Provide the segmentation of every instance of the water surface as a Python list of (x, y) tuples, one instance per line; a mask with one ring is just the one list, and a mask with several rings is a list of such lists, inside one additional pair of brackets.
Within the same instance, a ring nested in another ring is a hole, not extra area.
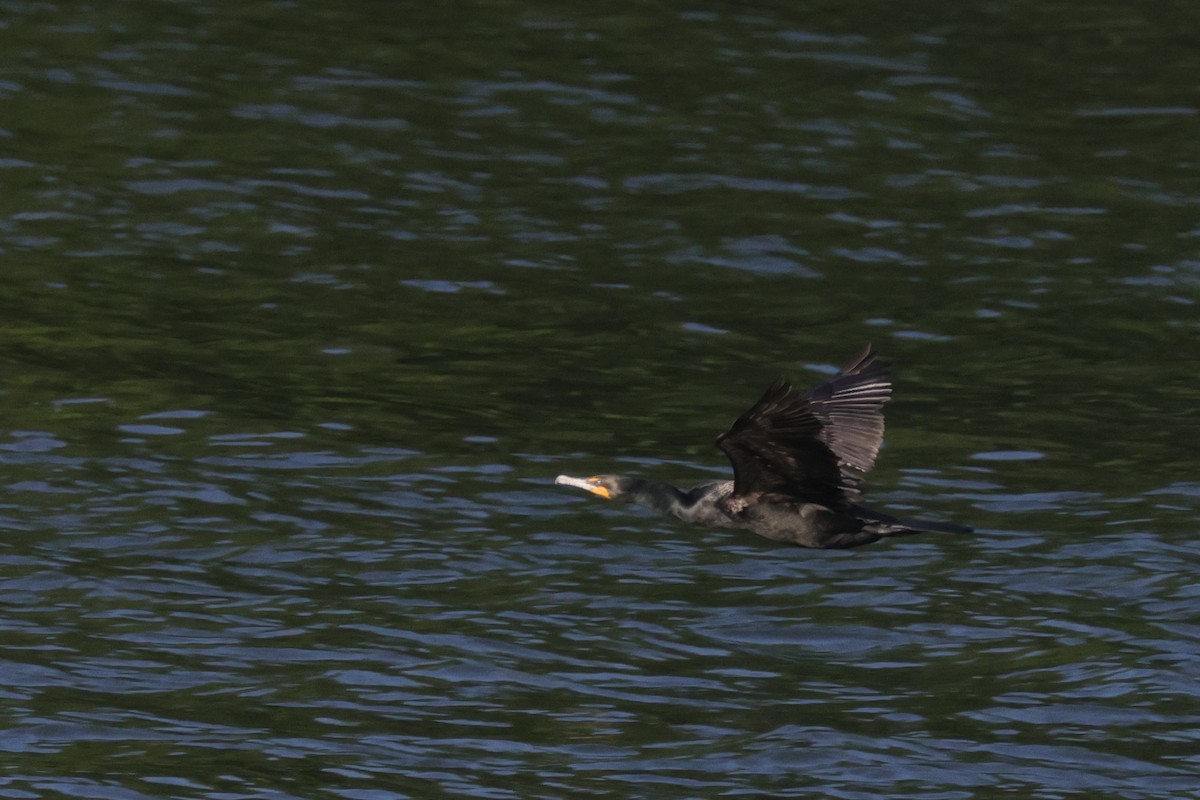
[[(561, 4), (264, 3), (235, 7), (186, 0), (96, 7), (0, 1), (0, 131), (3, 405), (0, 496), (0, 797), (143, 798), (677, 797), (1174, 798), (1199, 796), (1200, 656), (1197, 441), (1198, 146), (1192, 11), (1074, 3), (841, 7), (818, 3), (599, 9)], [(629, 471), (688, 484), (725, 472), (712, 440), (778, 374), (815, 382), (869, 340), (897, 364), (897, 391), (871, 497), (884, 510), (971, 522), (975, 536), (916, 537), (846, 552), (802, 552), (738, 532), (697, 529), (554, 489), (554, 474)]]

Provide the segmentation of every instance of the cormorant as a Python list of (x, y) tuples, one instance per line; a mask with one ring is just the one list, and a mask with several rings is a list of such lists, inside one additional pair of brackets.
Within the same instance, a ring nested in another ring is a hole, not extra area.
[(671, 514), (686, 522), (709, 526), (750, 530), (766, 538), (810, 548), (850, 548), (888, 537), (926, 531), (966, 533), (973, 529), (951, 523), (897, 519), (863, 506), (864, 475), (874, 466), (883, 439), (884, 423), (882, 408), (892, 394), (891, 365), (877, 361), (870, 345), (834, 376), (802, 395), (781, 377), (772, 384), (754, 406), (739, 417), (715, 442), (732, 461), (734, 479), (707, 483), (685, 491), (665, 483), (624, 475), (598, 475), (584, 479), (560, 474), (554, 483), (580, 488), (605, 499), (621, 499)]

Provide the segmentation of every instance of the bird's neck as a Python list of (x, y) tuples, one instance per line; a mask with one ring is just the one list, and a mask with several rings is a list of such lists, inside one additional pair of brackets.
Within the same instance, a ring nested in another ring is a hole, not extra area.
[(664, 513), (671, 514), (683, 518), (692, 503), (691, 499), (687, 493), (667, 483), (640, 479), (636, 479), (632, 486), (626, 490), (632, 502)]
[(669, 484), (639, 479), (629, 491), (632, 502), (675, 516), (685, 522), (712, 526), (727, 527), (731, 526), (731, 517), (718, 506), (717, 502), (732, 491), (733, 481), (721, 481), (702, 484), (686, 492)]

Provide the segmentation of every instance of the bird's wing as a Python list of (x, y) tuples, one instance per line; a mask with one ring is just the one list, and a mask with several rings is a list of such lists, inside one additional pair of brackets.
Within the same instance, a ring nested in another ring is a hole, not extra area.
[(821, 424), (819, 436), (836, 454), (841, 464), (863, 474), (873, 468), (884, 437), (883, 405), (890, 399), (892, 391), (891, 368), (889, 364), (876, 361), (873, 349), (868, 345), (857, 357), (841, 369), (837, 375), (811, 389), (806, 396), (810, 408)]
[(717, 444), (729, 457), (734, 469), (734, 497), (753, 494), (778, 495), (788, 498), (799, 498), (836, 508), (845, 505), (837, 456), (820, 437), (822, 425), (806, 398), (798, 393), (784, 379), (778, 379), (766, 392), (757, 403), (735, 421), (729, 430), (717, 439)]
[(862, 475), (874, 465), (883, 436), (882, 407), (891, 394), (890, 368), (877, 362), (869, 346), (835, 376), (802, 395), (781, 378), (716, 441), (729, 457), (734, 469), (734, 496), (761, 493), (814, 502), (838, 509), (861, 498)]

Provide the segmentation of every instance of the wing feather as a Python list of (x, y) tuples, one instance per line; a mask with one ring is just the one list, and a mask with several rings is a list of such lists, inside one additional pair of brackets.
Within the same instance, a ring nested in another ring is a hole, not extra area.
[(860, 498), (863, 475), (873, 467), (883, 440), (884, 421), (881, 409), (891, 395), (890, 366), (875, 361), (874, 351), (868, 346), (836, 375), (802, 395), (781, 378), (775, 381), (758, 401), (718, 438), (717, 444), (729, 457), (734, 469), (734, 496), (757, 494), (817, 502), (832, 508), (840, 508)]
[(891, 366), (876, 360), (874, 350), (868, 345), (860, 354), (831, 379), (813, 388), (806, 396), (812, 410), (820, 422), (822, 429), (819, 435), (837, 455), (843, 464), (863, 473), (873, 468), (883, 441), (884, 431), (883, 407), (892, 395)]

